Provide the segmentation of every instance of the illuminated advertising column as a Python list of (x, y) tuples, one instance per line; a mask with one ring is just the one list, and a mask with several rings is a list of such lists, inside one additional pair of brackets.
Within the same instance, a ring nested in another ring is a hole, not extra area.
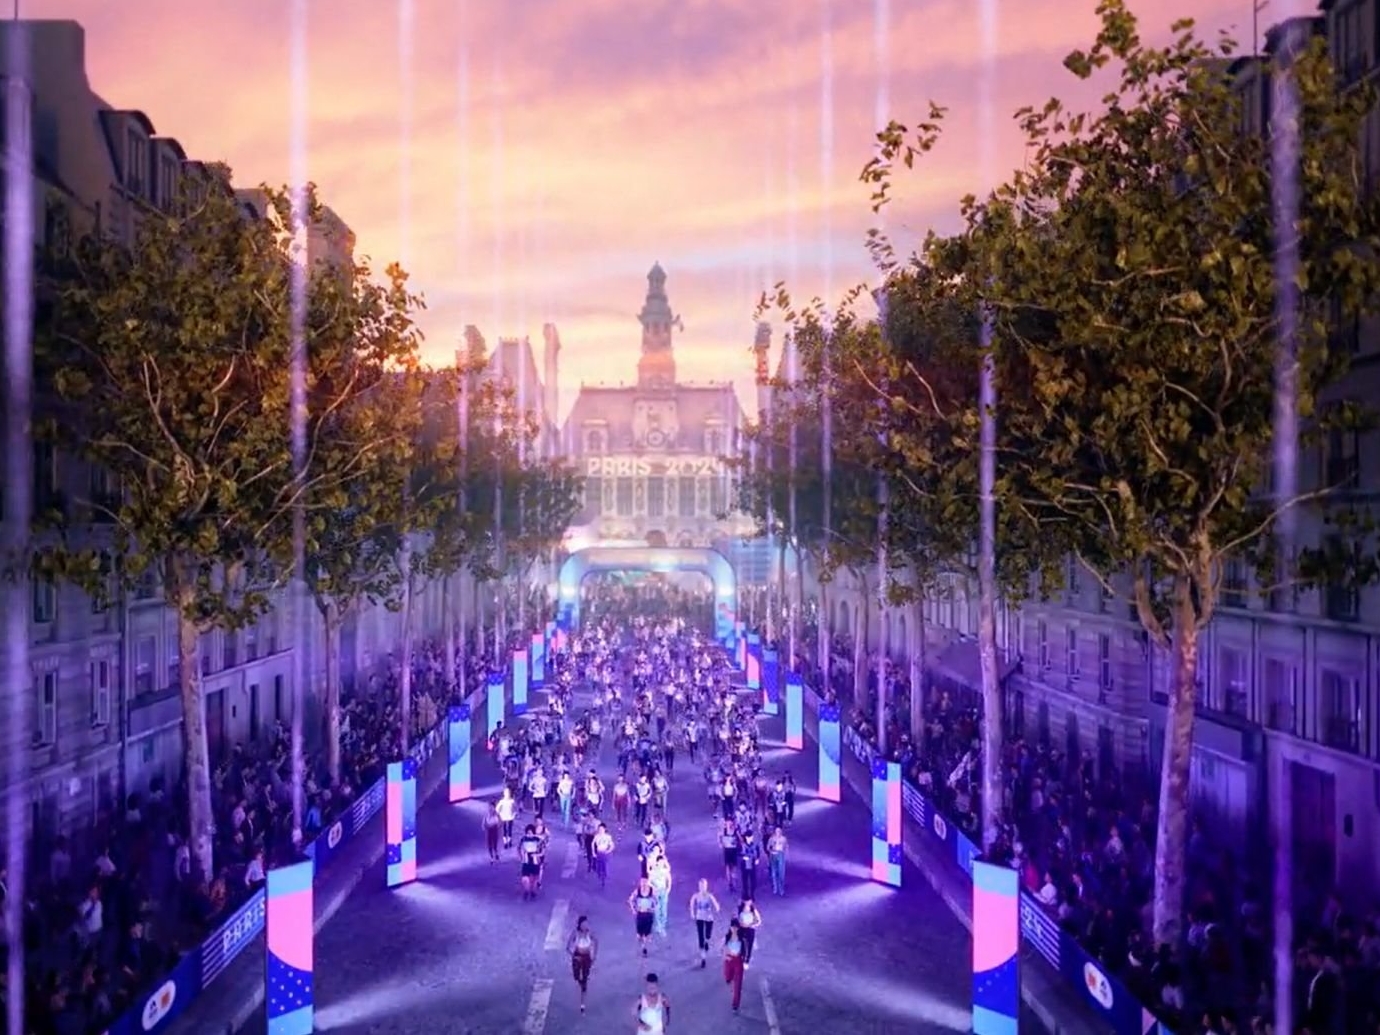
[(455, 803), (467, 800), (472, 796), (472, 761), (471, 750), (472, 734), (471, 707), (467, 702), (450, 708), (448, 714), (448, 802)]
[(818, 739), (819, 743), (819, 765), (818, 788), (819, 796), (824, 800), (837, 803), (841, 800), (840, 775), (841, 745), (840, 720), (840, 709), (837, 704), (821, 703), (819, 707)]
[(734, 645), (734, 659), (736, 666), (739, 670), (745, 670), (747, 663), (747, 647), (745, 625), (740, 620), (736, 625)]
[(761, 687), (761, 645), (759, 633), (747, 633), (747, 639), (745, 672), (746, 676), (746, 684), (749, 690), (760, 691)]
[(389, 889), (413, 882), (417, 876), (416, 814), (417, 806), (417, 764), (412, 758), (401, 762), (389, 763), (387, 774), (385, 808), (386, 862), (386, 881)]
[(780, 710), (780, 671), (778, 650), (773, 647), (764, 647), (762, 651), (762, 705), (765, 714), (769, 716), (778, 715)]
[(972, 1006), (974, 1035), (1012, 1035), (1017, 1031), (1020, 1006), (1020, 993), (1018, 952), (1020, 928), (1019, 873), (1009, 867), (974, 859), (972, 866), (973, 888), (973, 995)]
[(514, 650), (511, 657), (512, 698), (512, 709), (514, 716), (524, 715), (528, 711), (529, 671), (528, 653), (526, 649)]
[(268, 1032), (272, 1035), (311, 1035), (314, 1029), (314, 933), (313, 860), (270, 870), (267, 875), (265, 908), (266, 950), (265, 997)]
[(785, 737), (787, 747), (796, 750), (801, 750), (804, 746), (803, 686), (802, 678), (794, 672), (788, 672), (785, 678)]
[(542, 632), (532, 633), (530, 654), (531, 664), (530, 681), (533, 688), (541, 688), (546, 681), (546, 643)]
[(872, 839), (871, 872), (873, 880), (895, 888), (901, 886), (902, 842), (901, 766), (896, 762), (890, 762), (875, 756), (872, 765)]
[(486, 691), (487, 727), (486, 732), (488, 736), (492, 736), (504, 719), (506, 682), (503, 672), (491, 672), (489, 676)]

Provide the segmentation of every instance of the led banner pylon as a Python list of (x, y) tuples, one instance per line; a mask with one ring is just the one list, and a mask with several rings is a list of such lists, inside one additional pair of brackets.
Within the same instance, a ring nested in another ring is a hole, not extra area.
[(762, 701), (764, 713), (769, 716), (778, 715), (780, 710), (780, 671), (778, 650), (773, 647), (762, 647)]
[(747, 633), (746, 661), (745, 670), (747, 689), (754, 691), (761, 691), (761, 641), (758, 633)]
[(973, 892), (972, 930), (973, 960), (973, 992), (972, 1007), (974, 1035), (1016, 1035), (1020, 1010), (1019, 952), (1020, 924), (1019, 871), (976, 858), (972, 862)]
[(487, 722), (486, 735), (491, 737), (504, 720), (505, 706), (506, 680), (502, 672), (491, 672), (488, 678), (486, 693)]
[(455, 803), (467, 800), (472, 796), (472, 717), (470, 704), (464, 703), (450, 708), (448, 714), (448, 802)]
[(417, 876), (417, 763), (412, 758), (390, 764), (387, 771), (385, 808), (386, 860), (386, 881), (389, 888), (397, 887), (415, 881)]
[(819, 768), (818, 785), (819, 795), (823, 800), (836, 803), (841, 800), (840, 774), (841, 754), (840, 710), (837, 704), (821, 703), (819, 707), (818, 739), (819, 743)]
[(872, 765), (872, 781), (871, 872), (873, 880), (895, 888), (901, 886), (903, 853), (902, 838), (902, 810), (900, 765), (875, 756)]
[(310, 860), (269, 870), (266, 881), (265, 913), (266, 949), (265, 998), (268, 1035), (311, 1035), (314, 1029), (314, 861)]
[(747, 661), (747, 643), (745, 625), (742, 621), (736, 622), (734, 642), (734, 661), (736, 666), (740, 671), (746, 669)]
[(541, 688), (546, 680), (546, 640), (541, 632), (532, 633), (530, 655), (531, 663), (530, 680), (532, 688)]
[(787, 747), (796, 750), (801, 750), (804, 746), (803, 687), (802, 676), (790, 671), (786, 674), (785, 693), (785, 738)]
[(514, 650), (511, 657), (512, 696), (512, 705), (513, 716), (525, 715), (528, 709), (529, 673), (528, 653), (526, 649)]

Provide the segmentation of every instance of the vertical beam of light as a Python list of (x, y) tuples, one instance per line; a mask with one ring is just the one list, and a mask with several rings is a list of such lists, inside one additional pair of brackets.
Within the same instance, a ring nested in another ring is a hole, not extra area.
[(415, 110), (415, 11), (414, 0), (398, 0), (398, 54), (400, 79), (399, 148), (400, 152), (399, 173), (399, 261), (406, 270), (411, 260), (413, 187), (412, 176), (412, 148)]
[[(876, 662), (877, 685), (875, 715), (879, 753), (887, 752), (887, 672), (889, 652), (890, 615), (887, 600), (890, 561), (887, 543), (889, 512), (889, 486), (883, 464), (879, 470), (877, 483), (878, 517), (877, 533), (878, 537), (877, 567), (880, 650)], [(889, 0), (874, 0), (874, 61), (876, 68), (876, 79), (874, 103), (874, 121), (878, 131), (886, 126), (889, 119), (889, 37), (890, 9)], [(877, 299), (879, 310), (879, 326), (884, 339), (888, 331), (888, 283), (890, 272), (885, 270)], [(886, 425), (889, 410), (887, 398), (877, 400), (882, 427), (879, 442), (883, 457), (890, 450), (890, 439)], [(885, 392), (890, 388), (884, 381), (882, 386)]]
[[(981, 363), (979, 392), (980, 426), (979, 488), (980, 504), (978, 573), (980, 603), (979, 650), (984, 698), (984, 720), (988, 725), (1001, 722), (995, 639), (995, 572), (996, 526), (995, 501), (998, 390), (994, 356), (994, 340), (991, 313), (984, 309), (981, 318)], [(979, 86), (980, 175), (984, 192), (992, 188), (995, 86), (997, 63), (998, 0), (980, 0), (980, 20), (982, 64)], [(998, 816), (1001, 797), (1001, 760), (997, 752), (984, 750), (982, 771), (983, 825), (980, 844), (984, 851), (993, 843), (996, 833), (988, 824)]]
[[(465, 286), (470, 268), (469, 251), (471, 244), (470, 84), (468, 47), (462, 41), (458, 65), (456, 131), (457, 140), (456, 231), (457, 285)], [(459, 514), (466, 515), (470, 449), (469, 432), (470, 389), (471, 385), (469, 345), (463, 336), (456, 355), (457, 381), (457, 432), (461, 466), (457, 502)], [(460, 649), (457, 665), (458, 690), (462, 696), (468, 694), (468, 676), (469, 632), (467, 620), (468, 595), (464, 590), (462, 575), (456, 617), (460, 632)]]
[[(412, 145), (414, 110), (415, 14), (413, 0), (398, 0), (398, 52), (400, 91), (399, 126), (399, 261), (405, 270), (410, 266), (412, 241)], [(400, 618), (402, 629), (402, 661), (399, 679), (401, 750), (404, 756), (408, 753), (412, 731), (412, 639), (413, 581), (412, 574), (413, 546), (410, 535), (403, 535), (401, 545), (402, 610)], [(404, 482), (405, 491), (411, 494), (411, 486)]]
[(503, 332), (505, 281), (505, 255), (504, 251), (506, 227), (504, 216), (504, 135), (502, 101), (502, 73), (501, 58), (495, 55), (491, 76), (491, 91), (490, 110), (492, 141), (490, 176), (493, 241), (493, 321), (495, 340), (500, 340)]
[[(765, 433), (765, 447), (762, 456), (768, 489), (765, 514), (767, 530), (766, 619), (765, 624), (767, 641), (774, 644), (779, 636), (779, 618), (784, 596), (784, 587), (775, 576), (780, 574), (777, 563), (780, 546), (780, 533), (776, 526), (775, 485), (778, 459), (774, 436), (773, 394), (771, 386), (770, 354), (765, 357), (766, 368), (759, 374), (759, 417)], [(776, 142), (773, 138), (764, 150), (763, 184), (768, 215), (763, 254), (763, 291), (770, 293), (773, 283), (772, 257), (774, 246), (771, 212), (774, 200), (774, 180), (773, 157)]]
[[(789, 420), (788, 463), (789, 467), (788, 534), (795, 551), (794, 596), (788, 634), (787, 656), (789, 672), (796, 672), (799, 628), (802, 619), (803, 579), (798, 542), (798, 476), (799, 458), (798, 423), (792, 416)], [(798, 224), (799, 190), (796, 147), (800, 118), (799, 107), (793, 101), (788, 114), (786, 151), (785, 186), (787, 198), (787, 248), (788, 282), (792, 291), (800, 289), (798, 282), (800, 261)], [(799, 379), (799, 360), (795, 328), (788, 328), (788, 336), (783, 345), (786, 351), (786, 382), (788, 386), (787, 400), (789, 405), (796, 406), (796, 389)]]
[[(1296, 545), (1297, 517), (1294, 505), (1298, 492), (1298, 317), (1300, 302), (1297, 280), (1299, 264), (1298, 219), (1299, 215), (1300, 113), (1299, 98), (1291, 66), (1298, 49), (1306, 43), (1291, 31), (1274, 63), (1267, 87), (1273, 91), (1270, 121), (1272, 202), (1275, 239), (1276, 318), (1278, 325), (1273, 414), (1274, 436), (1273, 477), (1279, 517), (1277, 536), (1284, 559), (1281, 575), (1292, 578), (1292, 555)], [(1273, 929), (1274, 999), (1276, 1031), (1293, 1031), (1294, 998), (1293, 920), (1294, 870), (1292, 796), (1286, 780), (1283, 786), (1272, 787), (1271, 824), (1276, 842), (1273, 871)]]
[[(820, 174), (823, 201), (822, 222), (824, 285), (822, 296), (825, 305), (821, 363), (821, 425), (822, 524), (824, 532), (826, 561), (833, 545), (833, 464), (832, 303), (833, 256), (831, 199), (833, 175), (834, 123), (832, 23), (831, 0), (821, 0), (821, 93), (819, 127), (820, 139)], [(830, 672), (828, 639), (832, 624), (832, 615), (821, 622), (818, 662), (828, 681)]]
[(290, 734), (293, 835), (295, 844), (301, 841), (305, 802), (304, 715), (306, 705), (307, 651), (312, 642), (306, 580), (305, 482), (309, 475), (307, 468), (308, 370), (307, 323), (310, 275), (308, 189), (309, 49), (309, 23), (308, 0), (293, 0), (290, 11), (290, 144), (289, 167), (292, 247), (294, 253), (290, 289), (290, 443), (294, 473), (300, 487), (293, 511), (293, 553), (295, 569), (293, 679), (293, 702)]
[[(504, 215), (504, 134), (502, 104), (502, 72), (501, 57), (496, 52), (491, 75), (491, 124), (493, 152), (491, 158), (491, 196), (493, 219), (493, 294), (495, 347), (493, 353), (495, 383), (502, 387), (505, 375), (502, 339), (505, 302), (504, 238), (506, 230)], [(495, 488), (493, 517), (495, 560), (501, 571), (504, 557), (503, 512), (503, 432), (502, 409), (501, 401), (495, 420)], [(506, 581), (500, 577), (498, 581), (498, 600), (494, 617), (494, 650), (495, 664), (502, 664), (502, 630), (506, 613)]]
[[(3, 524), (5, 566), (14, 566), (14, 576), (5, 580), (6, 686), (25, 688), (34, 682), (29, 659), (31, 574), (29, 568), (29, 542), (33, 501), (33, 447), (31, 421), (32, 406), (34, 262), (32, 111), (27, 28), (17, 24), (8, 33), (9, 76), (5, 79), (5, 195), (4, 204), (5, 294), (4, 303), (5, 369), (5, 500)], [(4, 909), (8, 946), (24, 945), (28, 814), (24, 787), (28, 778), (32, 721), (32, 695), (16, 688), (6, 709), (5, 744), (7, 748), (6, 857), (8, 875)], [(25, 1035), (25, 953), (11, 950), (7, 960), (6, 1022), (9, 1035)]]

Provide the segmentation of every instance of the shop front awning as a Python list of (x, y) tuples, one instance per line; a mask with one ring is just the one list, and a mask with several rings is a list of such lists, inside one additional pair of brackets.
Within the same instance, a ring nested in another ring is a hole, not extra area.
[[(931, 666), (931, 671), (934, 675), (975, 691), (981, 690), (981, 672), (978, 643), (974, 640), (965, 639), (952, 642), (941, 651)], [(1004, 684), (1019, 664), (1019, 659), (998, 649), (998, 676), (1000, 684)]]

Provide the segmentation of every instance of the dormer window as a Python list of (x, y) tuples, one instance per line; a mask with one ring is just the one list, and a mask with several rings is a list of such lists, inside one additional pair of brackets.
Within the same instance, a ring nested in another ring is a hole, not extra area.
[(172, 212), (177, 205), (178, 197), (179, 164), (175, 158), (166, 155), (160, 158), (159, 165), (158, 196), (159, 203), (165, 210)]
[(584, 433), (584, 453), (589, 454), (600, 454), (606, 452), (608, 447), (608, 438), (606, 429), (598, 427), (586, 429)]
[(713, 456), (722, 456), (725, 452), (725, 438), (723, 428), (716, 425), (712, 425), (705, 430), (704, 437), (704, 447), (706, 454)]
[(149, 161), (147, 138), (137, 130), (132, 128), (127, 131), (125, 185), (130, 192), (144, 196), (148, 183)]

